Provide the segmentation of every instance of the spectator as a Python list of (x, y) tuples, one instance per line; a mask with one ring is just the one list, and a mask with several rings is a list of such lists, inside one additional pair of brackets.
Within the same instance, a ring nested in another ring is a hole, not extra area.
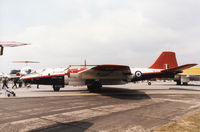
[(12, 88), (16, 87), (17, 89), (17, 85), (18, 79), (16, 78), (14, 78), (13, 82), (14, 84)]
[(9, 88), (7, 84), (8, 82), (8, 78), (7, 77), (3, 77), (3, 84), (2, 89), (4, 89), (4, 87)]

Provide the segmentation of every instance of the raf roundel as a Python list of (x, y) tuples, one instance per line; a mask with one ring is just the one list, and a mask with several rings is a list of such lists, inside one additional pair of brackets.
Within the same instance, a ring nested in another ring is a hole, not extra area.
[(135, 74), (136, 77), (141, 77), (142, 76), (142, 72), (140, 71), (136, 71)]

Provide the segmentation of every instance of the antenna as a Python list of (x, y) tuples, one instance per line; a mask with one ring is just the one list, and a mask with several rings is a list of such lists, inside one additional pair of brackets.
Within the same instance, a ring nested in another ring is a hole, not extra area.
[(86, 58), (84, 61), (85, 68), (87, 64), (86, 63)]

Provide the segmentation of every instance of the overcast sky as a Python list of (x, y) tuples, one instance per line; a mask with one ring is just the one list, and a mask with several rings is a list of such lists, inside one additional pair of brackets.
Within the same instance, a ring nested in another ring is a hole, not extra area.
[(149, 67), (160, 54), (164, 50), (177, 52), (176, 53), (179, 64), (192, 63), (200, 63), (200, 0), (0, 0), (0, 41), (6, 41), (15, 40), (15, 41), (31, 43), (31, 45), (22, 47), (10, 48), (5, 48), (3, 56), (0, 56), (0, 72), (8, 72), (12, 69), (19, 69), (25, 64), (13, 64), (12, 61), (21, 60), (41, 61), (38, 63), (29, 65), (37, 69), (49, 67), (53, 68), (60, 67), (66, 67), (70, 64), (83, 64), (85, 58), (88, 64), (120, 64), (129, 65), (135, 67)]

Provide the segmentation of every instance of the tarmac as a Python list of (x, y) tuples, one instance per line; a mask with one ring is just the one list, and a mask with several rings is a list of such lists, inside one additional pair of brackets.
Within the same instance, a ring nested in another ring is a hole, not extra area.
[(34, 84), (31, 88), (20, 88), (12, 90), (16, 93), (16, 97), (7, 97), (4, 90), (0, 90), (0, 131), (5, 132), (21, 132), (25, 131), (48, 132), (99, 132), (119, 132), (123, 131), (128, 132), (151, 132), (171, 122), (175, 122), (183, 118), (200, 111), (200, 83), (190, 82), (196, 85), (181, 86), (175, 85), (175, 82), (152, 82), (151, 86), (147, 85), (147, 83), (131, 83), (126, 85), (104, 86), (101, 93), (92, 93), (88, 92), (86, 87), (75, 87), (67, 86), (59, 92), (53, 92), (52, 86), (47, 86), (41, 85), (38, 90)]

